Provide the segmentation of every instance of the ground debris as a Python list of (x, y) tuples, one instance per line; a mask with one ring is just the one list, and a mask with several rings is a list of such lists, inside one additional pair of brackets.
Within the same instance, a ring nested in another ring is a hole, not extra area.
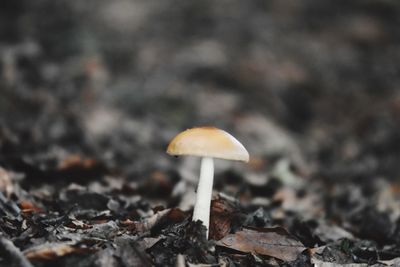
[(232, 203), (228, 201), (221, 198), (216, 198), (218, 199), (213, 200), (211, 204), (210, 225), (209, 237), (215, 240), (219, 240), (225, 236), (231, 231), (232, 227), (232, 221), (239, 218), (239, 209)]
[(385, 260), (387, 262), (393, 261), (400, 256), (400, 251), (395, 247), (391, 247), (379, 248), (375, 242), (364, 240), (350, 240), (345, 238), (343, 239), (318, 248), (311, 249), (312, 259), (316, 262), (320, 262), (338, 264), (361, 264), (374, 265), (384, 264)]
[(185, 220), (184, 222), (172, 225), (161, 231), (164, 237), (149, 249), (150, 256), (152, 255), (154, 263), (158, 266), (174, 266), (178, 254), (185, 254), (188, 262), (195, 263), (201, 263), (216, 264), (218, 260), (213, 256), (214, 246), (213, 242), (206, 239), (206, 229), (199, 221), (195, 222)]
[(34, 247), (28, 249), (23, 252), (27, 259), (34, 261), (49, 261), (56, 260), (57, 258), (65, 256), (74, 253), (79, 254), (83, 253), (87, 253), (91, 251), (90, 249), (84, 246), (80, 246), (73, 242), (59, 242), (55, 243), (48, 243)]
[[(24, 0), (3, 2), (0, 12), (0, 266), (21, 267), (48, 267), (211, 266), (237, 267), (242, 266), (306, 267), (313, 266), (400, 266), (400, 170), (399, 166), (400, 136), (400, 58), (400, 1), (331, 1), (327, 0), (285, 1), (202, 1), (168, 0), (159, 2), (118, 0), (113, 1)], [(215, 159), (215, 174), (208, 241), (201, 224), (191, 221), (199, 170), (199, 157), (169, 157), (164, 153), (171, 137), (185, 128), (211, 124), (234, 133), (250, 153), (249, 165)]]
[(269, 256), (280, 259), (284, 261), (294, 261), (303, 250), (307, 249), (302, 243), (293, 237), (285, 230), (279, 227), (274, 228), (245, 228), (241, 231), (235, 232), (237, 233), (227, 235), (216, 243), (219, 246), (247, 253), (254, 253)]

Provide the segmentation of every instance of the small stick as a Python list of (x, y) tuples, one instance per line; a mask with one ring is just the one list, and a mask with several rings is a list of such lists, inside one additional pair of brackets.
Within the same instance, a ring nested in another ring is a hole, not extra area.
[(58, 222), (54, 225), (52, 230), (51, 231), (51, 232), (55, 232), (65, 221), (73, 210), (79, 205), (75, 204), (60, 218), (59, 218)]
[(15, 266), (26, 267), (34, 267), (27, 259), (20, 250), (20, 249), (15, 246), (11, 241), (2, 236), (0, 236), (0, 248), (1, 254), (9, 258), (11, 261)]

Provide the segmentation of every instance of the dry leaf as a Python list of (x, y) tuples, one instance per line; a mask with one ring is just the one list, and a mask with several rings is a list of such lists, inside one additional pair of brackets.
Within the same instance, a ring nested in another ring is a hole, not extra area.
[(228, 234), (231, 228), (231, 222), (234, 217), (236, 210), (233, 204), (221, 198), (219, 198), (212, 201), (211, 205), (210, 224), (209, 234), (210, 238), (215, 240), (219, 240)]
[(221, 240), (217, 242), (217, 245), (243, 252), (250, 253), (255, 253), (272, 257), (287, 261), (292, 261), (296, 259), (299, 253), (306, 249), (302, 243), (290, 235), (285, 229), (278, 227), (274, 228), (246, 228), (233, 234), (230, 234), (226, 236)]
[(88, 158), (82, 158), (81, 156), (77, 155), (71, 155), (67, 157), (60, 162), (58, 168), (60, 170), (66, 170), (72, 168), (76, 168), (89, 169), (94, 167), (97, 163), (94, 159)]
[(21, 200), (19, 204), (20, 207), (23, 213), (42, 213), (43, 211), (42, 209), (38, 207), (34, 204), (31, 202), (27, 200)]
[(94, 226), (85, 223), (79, 220), (72, 220), (71, 222), (66, 225), (66, 227), (68, 227), (74, 229), (90, 229)]
[(64, 242), (66, 243), (47, 243), (24, 251), (24, 254), (28, 259), (33, 261), (38, 260), (53, 260), (66, 255), (73, 253), (83, 253), (87, 251), (89, 249), (73, 246), (75, 245), (70, 243)]
[(8, 172), (4, 169), (0, 167), (0, 191), (3, 191), (7, 197), (11, 197), (10, 196), (14, 190), (13, 184), (12, 184), (10, 176)]
[(130, 230), (138, 232), (143, 232), (148, 231), (158, 223), (161, 219), (167, 215), (168, 215), (171, 210), (172, 209), (166, 209), (161, 211), (160, 211), (155, 214), (152, 216), (141, 221), (132, 221), (129, 225), (126, 221), (125, 224)]
[(171, 208), (173, 209), (167, 209), (159, 211), (155, 214), (145, 219), (140, 221), (136, 221), (126, 220), (121, 223), (125, 226), (130, 230), (136, 232), (143, 232), (151, 230), (152, 228), (161, 222), (165, 220), (170, 222), (172, 222), (170, 223), (183, 221), (186, 216), (186, 214), (182, 211), (181, 210), (176, 208)]

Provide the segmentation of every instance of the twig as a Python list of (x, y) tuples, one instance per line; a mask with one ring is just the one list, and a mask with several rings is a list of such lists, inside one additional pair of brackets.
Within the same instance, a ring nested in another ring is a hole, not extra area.
[(13, 265), (21, 267), (33, 267), (33, 266), (27, 259), (19, 249), (9, 240), (1, 236), (0, 237), (0, 248), (1, 254), (10, 259), (13, 264)]
[(55, 232), (65, 221), (73, 210), (79, 205), (75, 204), (59, 219), (59, 221), (53, 226), (53, 230), (52, 228), (51, 232)]

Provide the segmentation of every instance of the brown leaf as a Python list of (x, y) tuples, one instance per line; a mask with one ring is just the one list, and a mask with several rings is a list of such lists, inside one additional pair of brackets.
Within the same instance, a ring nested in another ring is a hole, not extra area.
[(72, 168), (76, 168), (89, 169), (94, 167), (97, 163), (94, 159), (88, 158), (82, 158), (81, 156), (77, 155), (71, 155), (67, 157), (60, 162), (58, 168), (60, 170), (64, 170)]
[(38, 260), (54, 260), (58, 258), (69, 254), (76, 253), (83, 253), (88, 251), (88, 249), (75, 246), (75, 245), (68, 243), (46, 243), (46, 244), (38, 246), (28, 250), (24, 251), (24, 254), (28, 259), (33, 261)]
[(20, 207), (23, 213), (42, 213), (43, 211), (43, 209), (42, 209), (31, 202), (27, 200), (21, 200), (19, 204)]
[(230, 202), (221, 198), (219, 198), (212, 201), (211, 205), (210, 228), (209, 237), (215, 240), (219, 240), (225, 236), (230, 232), (231, 228), (231, 223), (237, 211), (236, 207)]
[(187, 214), (179, 209), (174, 208), (172, 209), (167, 209), (160, 211), (157, 212), (157, 213), (150, 217), (140, 221), (136, 221), (126, 220), (122, 222), (123, 225), (128, 227), (128, 229), (134, 232), (143, 232), (151, 230), (152, 228), (158, 224), (163, 223), (161, 222), (166, 221), (169, 223), (174, 223), (178, 222), (183, 221)]
[(217, 242), (217, 245), (243, 252), (250, 253), (255, 253), (272, 257), (287, 261), (292, 261), (296, 259), (299, 253), (306, 249), (302, 243), (293, 237), (284, 229), (280, 227), (274, 228), (246, 228), (233, 234), (230, 234), (226, 236), (221, 240)]
[(168, 215), (171, 210), (172, 209), (167, 209), (160, 211), (150, 217), (145, 219), (146, 220), (138, 221), (127, 220), (122, 223), (126, 226), (128, 226), (129, 230), (136, 232), (144, 232), (149, 230), (155, 225), (164, 217)]
[(81, 184), (88, 181), (92, 179), (97, 179), (105, 174), (109, 173), (107, 167), (101, 162), (93, 158), (85, 158), (78, 155), (70, 155), (65, 158), (59, 162), (58, 166), (54, 169), (51, 168), (42, 173), (40, 173), (40, 177), (37, 178), (50, 182), (54, 182), (55, 178), (62, 181), (70, 181), (77, 182)]

